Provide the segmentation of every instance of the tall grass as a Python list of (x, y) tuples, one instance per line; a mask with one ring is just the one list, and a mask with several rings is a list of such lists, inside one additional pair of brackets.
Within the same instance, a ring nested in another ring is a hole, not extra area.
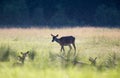
[[(43, 29), (37, 28), (32, 28), (24, 29), (20, 28), (0, 29), (0, 78), (22, 78), (20, 77), (29, 78), (41, 78), (39, 77), (46, 78), (102, 78), (118, 78), (120, 75), (119, 76), (120, 70), (120, 61), (119, 63), (120, 57), (120, 29), (111, 28), (101, 28), (85, 27), (81, 28), (78, 27), (74, 28), (65, 28), (57, 29), (41, 28)], [(77, 56), (74, 56), (74, 50), (72, 50), (68, 55), (69, 47), (65, 47), (66, 53), (65, 51), (65, 55), (59, 56), (63, 53), (60, 52), (60, 48), (59, 44), (55, 43), (52, 43), (51, 40), (52, 40), (50, 34), (59, 34), (59, 37), (67, 35), (71, 35), (75, 36), (76, 40), (77, 54)], [(19, 53), (22, 52), (26, 52), (26, 50), (30, 52), (28, 56), (25, 60), (25, 62), (23, 66), (18, 66), (14, 67), (13, 64), (18, 61), (17, 56), (21, 54)], [(74, 66), (73, 62), (74, 60), (83, 62), (87, 64), (87, 66)], [(93, 58), (97, 57), (96, 64), (96, 66), (91, 66), (89, 61), (89, 57), (93, 57)]]

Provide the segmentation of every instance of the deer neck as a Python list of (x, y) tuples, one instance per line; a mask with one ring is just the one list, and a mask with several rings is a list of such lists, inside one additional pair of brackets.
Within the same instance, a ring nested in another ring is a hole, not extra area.
[(60, 40), (57, 38), (54, 40), (58, 43), (60, 43)]

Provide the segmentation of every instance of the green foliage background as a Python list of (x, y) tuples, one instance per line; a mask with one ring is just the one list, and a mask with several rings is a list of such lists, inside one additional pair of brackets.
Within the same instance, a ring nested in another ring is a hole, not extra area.
[(119, 0), (49, 0), (51, 1), (47, 0), (0, 0), (0, 26), (3, 27), (15, 27), (13, 26), (20, 27), (29, 27), (32, 25), (40, 27), (46, 26), (55, 27), (72, 26), (91, 25), (96, 27), (97, 26), (101, 26), (101, 27), (105, 26), (110, 27), (119, 27), (120, 25), (120, 4), (119, 6), (120, 2)]

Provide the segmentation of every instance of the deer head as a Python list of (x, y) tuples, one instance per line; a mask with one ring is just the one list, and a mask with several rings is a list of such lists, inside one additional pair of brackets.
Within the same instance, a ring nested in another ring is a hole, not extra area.
[(52, 34), (51, 33), (52, 38), (52, 42), (56, 41), (57, 40), (58, 34), (55, 36)]
[(28, 51), (24, 53), (22, 52), (21, 51), (21, 56), (18, 56), (18, 60), (22, 63), (24, 63), (25, 59), (29, 53), (29, 51)]
[(97, 57), (94, 58), (90, 57), (89, 58), (90, 63), (91, 61), (91, 65), (96, 65), (96, 61)]

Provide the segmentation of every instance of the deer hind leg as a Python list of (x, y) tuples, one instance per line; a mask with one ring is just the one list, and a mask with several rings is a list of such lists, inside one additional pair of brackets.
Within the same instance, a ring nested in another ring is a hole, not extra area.
[(68, 58), (70, 56), (70, 52), (72, 48), (72, 46), (70, 45), (68, 45), (70, 49), (69, 50), (67, 54)]
[(74, 49), (75, 50), (74, 55), (76, 54), (76, 48), (75, 43), (71, 44), (73, 45)]
[(72, 47), (73, 46), (69, 45), (70, 50), (68, 51), (70, 52), (72, 48)]

